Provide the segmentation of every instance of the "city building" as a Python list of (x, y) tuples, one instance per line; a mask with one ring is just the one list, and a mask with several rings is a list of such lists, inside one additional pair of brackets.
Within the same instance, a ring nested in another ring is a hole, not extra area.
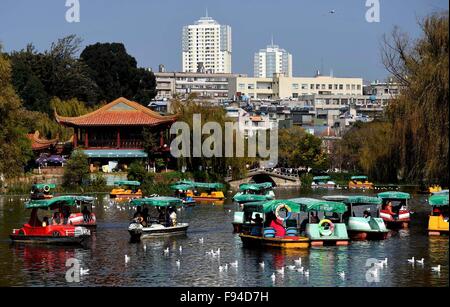
[(271, 78), (275, 74), (280, 74), (286, 77), (292, 77), (292, 55), (285, 50), (276, 45), (273, 45), (273, 39), (271, 45), (269, 45), (264, 49), (260, 49), (254, 56), (254, 77), (261, 78)]
[(349, 96), (363, 95), (363, 78), (342, 78), (318, 75), (314, 77), (286, 77), (280, 74), (275, 74), (271, 77), (267, 78), (245, 77), (235, 77), (230, 79), (229, 90), (229, 98), (239, 100), (240, 97), (247, 96), (251, 99), (267, 99), (271, 100), (282, 99), (297, 99), (301, 96), (310, 95), (351, 95)]
[(206, 14), (206, 16), (199, 19), (195, 24), (184, 26), (182, 33), (182, 72), (201, 72), (224, 73), (231, 73), (232, 61), (232, 40), (231, 27), (227, 25), (221, 25)]
[(217, 102), (221, 102), (228, 99), (229, 93), (229, 83), (230, 79), (238, 77), (247, 76), (240, 74), (212, 73), (168, 72), (157, 72), (155, 74), (157, 86), (157, 95), (156, 99), (170, 99), (177, 95), (183, 98), (192, 93), (195, 93), (199, 99), (206, 99)]

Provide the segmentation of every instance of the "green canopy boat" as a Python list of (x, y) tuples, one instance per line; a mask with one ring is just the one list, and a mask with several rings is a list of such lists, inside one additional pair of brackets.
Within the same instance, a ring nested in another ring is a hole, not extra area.
[(298, 213), (305, 212), (306, 208), (304, 205), (294, 202), (290, 200), (272, 200), (268, 201), (254, 202), (244, 204), (244, 211), (247, 211), (265, 213), (276, 212), (277, 208), (281, 205), (285, 205), (289, 207), (293, 213)]
[(75, 206), (84, 203), (90, 204), (94, 201), (94, 197), (82, 196), (60, 196), (47, 199), (31, 200), (25, 203), (25, 208), (28, 209), (38, 208), (41, 209), (51, 209), (56, 208), (60, 206)]
[(148, 198), (134, 199), (130, 201), (130, 204), (134, 206), (141, 206), (145, 205), (159, 207), (161, 207), (182, 206), (183, 204), (181, 199), (173, 197), (162, 196), (160, 197), (152, 197)]
[[(343, 245), (348, 245), (348, 241), (349, 239), (346, 226), (345, 224), (341, 222), (342, 216), (338, 217), (347, 211), (347, 207), (344, 203), (337, 201), (331, 201), (308, 198), (295, 198), (289, 200), (300, 205), (303, 209), (303, 211), (308, 213), (307, 223), (305, 231), (310, 240), (312, 246), (322, 246), (326, 244)], [(311, 212), (333, 213), (332, 217), (325, 217), (317, 223), (317, 221), (312, 221), (310, 216)]]
[(410, 194), (409, 193), (394, 191), (390, 191), (386, 192), (382, 192), (377, 194), (378, 197), (384, 200), (384, 199), (389, 200), (407, 200), (411, 198)]
[[(198, 200), (203, 200), (210, 201), (214, 200), (221, 201), (225, 198), (222, 190), (226, 187), (221, 183), (210, 183), (198, 182), (187, 180), (181, 180), (172, 185), (172, 189), (176, 190), (187, 191), (186, 196)], [(199, 194), (197, 190), (204, 190)]]
[(236, 193), (233, 197), (233, 201), (234, 201), (240, 204), (251, 202), (264, 201), (269, 200), (273, 200), (275, 197), (272, 186), (272, 183), (268, 182), (262, 183), (245, 183), (240, 185), (239, 188), (240, 191)]
[(47, 188), (54, 189), (56, 188), (56, 184), (50, 184), (42, 183), (40, 184), (34, 184), (33, 187), (37, 189), (41, 189), (43, 190)]
[(429, 200), (429, 204), (436, 207), (447, 206), (449, 205), (449, 195), (447, 194), (436, 194), (438, 195), (434, 195), (430, 196)]
[[(381, 240), (386, 238), (389, 231), (386, 228), (384, 221), (378, 216), (380, 207), (382, 203), (382, 199), (364, 195), (350, 195), (346, 196), (342, 195), (336, 196), (324, 196), (323, 198), (327, 200), (338, 201), (345, 203), (348, 207), (349, 214), (343, 219), (347, 226), (347, 230), (349, 235), (352, 240)], [(372, 216), (372, 212), (376, 212), (376, 216)]]
[(133, 181), (123, 180), (119, 180), (121, 181), (116, 181), (115, 180), (114, 185), (119, 186), (139, 186), (142, 184), (138, 181)]
[(354, 180), (368, 180), (368, 176), (363, 175), (360, 175), (356, 176), (351, 176), (351, 178), (349, 179)]

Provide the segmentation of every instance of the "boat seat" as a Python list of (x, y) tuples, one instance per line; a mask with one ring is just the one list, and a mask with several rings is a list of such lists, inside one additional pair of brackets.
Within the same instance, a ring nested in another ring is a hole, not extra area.
[(286, 230), (286, 236), (290, 237), (293, 236), (298, 236), (298, 232), (296, 228), (294, 227), (288, 227)]
[(256, 236), (261, 236), (262, 232), (262, 227), (258, 226), (253, 226), (251, 229), (251, 235)]
[(266, 229), (265, 227), (263, 233), (264, 237), (270, 238), (274, 238), (276, 233), (275, 229), (271, 227), (267, 227)]

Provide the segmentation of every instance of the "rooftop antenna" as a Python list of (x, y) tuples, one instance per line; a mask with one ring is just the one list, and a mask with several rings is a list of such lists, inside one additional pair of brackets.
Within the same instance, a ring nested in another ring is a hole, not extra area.
[(274, 44), (273, 34), (272, 32), (271, 39), (271, 46), (275, 45)]
[(208, 18), (208, 8), (206, 8), (206, 16), (204, 16)]
[(334, 77), (334, 74), (333, 69), (330, 69), (330, 77)]
[(322, 71), (323, 73), (324, 70), (323, 57), (321, 57), (321, 64), (320, 71)]

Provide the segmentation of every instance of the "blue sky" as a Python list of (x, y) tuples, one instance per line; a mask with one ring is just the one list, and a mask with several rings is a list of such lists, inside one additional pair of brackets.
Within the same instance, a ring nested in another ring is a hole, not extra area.
[[(380, 61), (379, 48), (383, 33), (390, 33), (396, 24), (413, 38), (421, 34), (416, 20), (432, 12), (448, 8), (448, 0), (381, 0), (380, 23), (368, 23), (365, 19), (365, 0), (277, 0), (135, 0), (131, 1), (111, 0), (79, 0), (81, 8), (81, 23), (68, 23), (65, 19), (65, 0), (42, 0), (38, 1), (16, 0), (0, 0), (0, 41), (6, 51), (22, 49), (31, 41), (40, 51), (49, 48), (52, 41), (73, 33), (83, 38), (83, 45), (99, 42), (123, 42), (129, 53), (137, 59), (139, 66), (156, 68), (162, 62), (167, 69), (179, 71), (181, 67), (181, 32), (182, 26), (193, 22), (204, 15), (207, 7), (210, 16), (221, 23), (231, 25), (233, 34), (233, 72), (253, 74), (253, 53), (269, 44), (272, 33), (276, 43), (293, 54), (294, 76), (310, 76), (323, 66), (323, 73), (329, 73), (332, 68), (334, 76), (347, 76), (362, 77), (366, 80), (385, 79), (386, 72)], [(329, 10), (335, 10), (336, 14), (329, 14)]]

